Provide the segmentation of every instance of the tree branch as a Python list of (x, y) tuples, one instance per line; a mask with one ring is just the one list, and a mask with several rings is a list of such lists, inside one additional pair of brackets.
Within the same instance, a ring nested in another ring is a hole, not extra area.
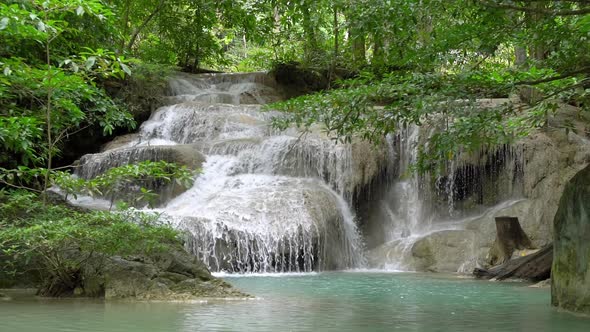
[(554, 16), (573, 16), (589, 14), (590, 12), (590, 7), (586, 7), (578, 9), (564, 10), (556, 10), (536, 8), (526, 7), (515, 5), (503, 3), (496, 3), (484, 0), (480, 0), (479, 3), (484, 6), (492, 8), (501, 9), (513, 10), (525, 12), (538, 13)]
[(143, 22), (139, 27), (135, 29), (129, 42), (126, 49), (130, 50), (133, 46), (139, 34), (149, 23), (160, 11), (163, 7), (166, 2), (167, 1), (161, 0), (158, 4), (156, 8), (154, 10)]
[(584, 67), (578, 70), (565, 73), (561, 75), (546, 78), (537, 80), (527, 81), (521, 81), (514, 83), (515, 86), (522, 85), (536, 85), (538, 84), (550, 82), (563, 79), (577, 75), (577, 74), (588, 73), (590, 74), (590, 66), (588, 67)]
[(38, 193), (43, 193), (43, 191), (29, 187), (17, 185), (13, 184), (3, 180), (0, 180), (0, 184), (1, 184), (17, 189), (22, 189), (35, 192)]

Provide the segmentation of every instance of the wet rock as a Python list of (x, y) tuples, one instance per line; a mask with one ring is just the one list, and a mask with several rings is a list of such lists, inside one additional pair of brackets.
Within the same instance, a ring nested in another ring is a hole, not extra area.
[(551, 279), (546, 279), (530, 286), (528, 287), (533, 288), (551, 288)]
[[(185, 166), (193, 170), (198, 170), (205, 161), (205, 156), (198, 151), (198, 147), (194, 145), (159, 145), (155, 146), (144, 146), (113, 149), (102, 153), (85, 155), (81, 158), (79, 167), (76, 171), (77, 176), (87, 179), (91, 179), (104, 173), (113, 168), (130, 164), (146, 161), (164, 161)], [(161, 180), (145, 181), (140, 179), (126, 184), (119, 189), (114, 197), (103, 197), (109, 200), (122, 200), (134, 206), (142, 207), (148, 203), (144, 201), (137, 201), (137, 194), (141, 187), (155, 192), (159, 195), (154, 202), (149, 202), (159, 207), (188, 189), (174, 181), (170, 182)]]
[(463, 264), (471, 259), (475, 240), (475, 234), (467, 230), (449, 230), (434, 233), (419, 240), (414, 244), (411, 251), (414, 261), (414, 266), (421, 271), (428, 271), (437, 272), (450, 271), (455, 272), (462, 267)]
[(186, 300), (197, 300), (203, 298), (247, 297), (249, 296), (233, 288), (225, 282), (212, 276), (205, 266), (193, 256), (187, 253), (182, 248), (150, 257), (145, 256), (125, 257), (112, 257), (104, 265), (93, 271), (87, 271), (82, 288), (82, 296), (102, 296), (106, 299), (151, 300), (163, 301)]
[(88, 179), (93, 178), (107, 171), (112, 168), (134, 163), (145, 161), (165, 161), (186, 166), (192, 169), (199, 169), (206, 158), (192, 145), (158, 145), (156, 146), (146, 146), (123, 148), (111, 150), (102, 153), (85, 155), (79, 162), (80, 165), (76, 172), (78, 176)]
[(559, 202), (559, 207), (554, 219), (554, 243), (555, 247), (552, 277), (552, 304), (561, 308), (578, 312), (590, 313), (590, 166), (588, 166), (573, 177), (567, 184)]
[(134, 141), (138, 140), (138, 134), (136, 133), (130, 133), (132, 134), (128, 134), (115, 137), (113, 140), (102, 146), (101, 151), (99, 152), (104, 152), (117, 149), (119, 148), (123, 148), (127, 146)]
[(474, 256), (478, 249), (476, 246), (477, 240), (476, 234), (472, 231), (468, 230), (445, 230), (443, 231), (434, 232), (417, 239), (404, 239), (388, 243), (376, 249), (372, 250), (369, 254), (369, 260), (372, 266), (378, 268), (390, 268), (406, 270), (426, 271), (433, 272), (464, 272), (473, 268), (475, 261)]
[(5, 294), (1, 292), (0, 293), (0, 301), (8, 301), (12, 300), (12, 298)]

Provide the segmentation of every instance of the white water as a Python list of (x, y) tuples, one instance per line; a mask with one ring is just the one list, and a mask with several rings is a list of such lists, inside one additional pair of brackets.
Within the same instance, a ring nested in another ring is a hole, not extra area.
[[(187, 247), (215, 272), (223, 274), (298, 273), (335, 269), (365, 269), (364, 249), (351, 207), (356, 193), (367, 188), (379, 173), (382, 164), (395, 170), (399, 175), (396, 181), (382, 183), (387, 189), (377, 206), (382, 243), (392, 248), (381, 267), (391, 271), (411, 270), (411, 250), (416, 241), (440, 231), (464, 229), (469, 220), (456, 213), (459, 192), (472, 183), (456, 183), (456, 177), (466, 181), (475, 181), (484, 175), (459, 169), (469, 163), (458, 159), (453, 161), (446, 176), (438, 179), (434, 188), (409, 168), (416, 162), (421, 132), (417, 126), (404, 128), (389, 139), (388, 152), (382, 155), (362, 148), (355, 151), (351, 144), (335, 144), (316, 129), (303, 137), (294, 129), (278, 133), (269, 128), (269, 121), (276, 113), (261, 111), (258, 104), (278, 100), (282, 97), (266, 74), (182, 75), (170, 81), (169, 105), (158, 110), (141, 127), (136, 139), (121, 147), (101, 154), (85, 156), (79, 174), (88, 177), (104, 172), (108, 168), (145, 159), (164, 158), (175, 153), (174, 147), (189, 147), (205, 155), (200, 174), (191, 188), (154, 211), (164, 214), (176, 227), (185, 231)], [(80, 197), (78, 203), (93, 207), (110, 205), (110, 202)], [(479, 216), (495, 212), (512, 201), (472, 214)], [(512, 181), (508, 181), (508, 194), (504, 199), (512, 198)], [(433, 207), (432, 200), (442, 198), (445, 204)]]
[(261, 111), (258, 103), (277, 100), (281, 97), (264, 73), (238, 75), (225, 74), (213, 75), (182, 75), (171, 81), (172, 95), (168, 101), (175, 104), (158, 109), (141, 127), (137, 139), (114, 151), (105, 158), (105, 153), (87, 158), (86, 167), (92, 167), (91, 173), (141, 158), (127, 151), (138, 151), (147, 147), (186, 145), (197, 146), (206, 158), (192, 188), (173, 199), (155, 211), (163, 213), (177, 227), (185, 231), (188, 248), (206, 263), (212, 271), (224, 273), (274, 273), (307, 272), (363, 266), (363, 249), (351, 209), (343, 195), (355, 189), (347, 182), (352, 170), (350, 146), (337, 144), (317, 134), (299, 141), (297, 132), (273, 133), (269, 126), (269, 119), (276, 114)]

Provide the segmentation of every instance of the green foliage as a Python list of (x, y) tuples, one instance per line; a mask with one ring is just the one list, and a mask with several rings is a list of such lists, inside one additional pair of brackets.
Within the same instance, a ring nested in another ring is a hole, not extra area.
[[(0, 141), (5, 143), (1, 149), (0, 165), (14, 168), (18, 165), (35, 166), (46, 164), (50, 170), (52, 157), (59, 153), (62, 141), (71, 134), (91, 125), (101, 125), (105, 134), (111, 134), (116, 127), (134, 127), (132, 116), (123, 110), (96, 84), (96, 80), (114, 77), (123, 78), (130, 70), (124, 57), (118, 57), (113, 52), (100, 48), (93, 49), (88, 47), (97, 44), (82, 36), (91, 31), (90, 22), (97, 20), (108, 24), (114, 13), (100, 1), (60, 0), (47, 1), (23, 1), (0, 4), (0, 37), (6, 42), (0, 45), (0, 67), (2, 71), (0, 78), (0, 121), (3, 125), (0, 135)], [(81, 39), (87, 41), (86, 45), (80, 43)]]
[[(176, 164), (163, 161), (145, 161), (135, 164), (131, 164), (113, 168), (98, 176), (89, 180), (71, 177), (68, 173), (61, 172), (56, 174), (55, 183), (61, 189), (68, 195), (86, 194), (86, 195), (109, 198), (113, 202), (118, 198), (126, 198), (126, 203), (136, 203), (140, 201), (146, 201), (152, 207), (158, 195), (145, 187), (152, 186), (156, 183), (167, 184), (174, 184), (184, 188), (188, 188), (192, 185), (194, 173), (185, 166), (180, 166)], [(134, 186), (138, 189), (133, 191)]]
[(14, 188), (24, 188), (34, 191), (40, 192), (43, 187), (42, 182), (47, 177), (52, 185), (57, 185), (66, 196), (88, 195), (95, 197), (108, 198), (112, 205), (117, 201), (133, 205), (147, 204), (152, 207), (160, 196), (152, 191), (166, 185), (178, 186), (185, 189), (192, 186), (194, 176), (198, 171), (190, 171), (187, 167), (164, 161), (146, 161), (113, 168), (92, 179), (85, 179), (74, 176), (67, 172), (55, 170), (49, 171), (45, 168), (30, 168), (22, 165), (12, 169), (0, 168), (0, 182)]
[[(587, 109), (589, 102), (590, 34), (587, 3), (572, 1), (486, 1), (396, 0), (388, 1), (220, 0), (107, 0), (4, 1), (0, 7), (0, 118), (4, 128), (0, 129), (1, 153), (0, 165), (7, 167), (51, 165), (51, 157), (59, 154), (63, 139), (88, 126), (100, 126), (105, 134), (111, 134), (119, 127), (133, 127), (132, 115), (141, 120), (158, 103), (154, 100), (162, 89), (165, 66), (179, 66), (192, 72), (204, 66), (213, 69), (246, 71), (263, 70), (282, 62), (298, 62), (307, 68), (327, 70), (332, 78), (341, 69), (360, 75), (356, 80), (335, 84), (338, 89), (276, 106), (290, 114), (275, 123), (283, 128), (292, 123), (308, 128), (314, 122), (321, 122), (334, 137), (347, 140), (356, 135), (377, 142), (400, 126), (411, 124), (427, 124), (442, 116), (446, 125), (430, 145), (442, 151), (426, 151), (423, 156), (447, 156), (484, 144), (499, 144), (547, 125), (556, 103), (563, 102)], [(501, 107), (484, 116), (472, 110), (475, 98), (508, 97), (526, 89), (535, 90), (522, 112), (515, 112), (515, 107)], [(111, 93), (128, 102), (130, 107), (122, 107), (104, 92), (107, 84)]]
[(518, 92), (520, 88), (519, 81), (541, 81), (556, 75), (551, 69), (540, 70), (533, 67), (525, 71), (516, 71), (512, 69), (493, 66), (488, 69), (461, 71), (455, 74), (407, 72), (386, 73), (381, 80), (371, 73), (364, 73), (355, 79), (339, 82), (339, 88), (269, 105), (266, 109), (282, 111), (286, 114), (273, 119), (274, 127), (283, 130), (293, 125), (307, 131), (316, 123), (322, 124), (328, 134), (335, 139), (349, 142), (356, 136), (379, 144), (389, 134), (401, 127), (416, 125), (432, 129), (433, 133), (429, 139), (428, 144), (422, 147), (416, 169), (423, 172), (444, 166), (446, 162), (461, 152), (474, 152), (485, 146), (498, 146), (530, 134), (534, 129), (544, 127), (548, 124), (547, 119), (558, 109), (558, 103), (570, 100), (587, 101), (588, 90), (573, 88), (588, 80), (583, 78), (571, 77), (536, 84), (535, 91), (545, 97), (533, 101), (528, 105), (516, 104), (509, 100), (490, 106), (484, 106), (478, 99), (505, 97)]
[(119, 213), (97, 212), (80, 212), (62, 205), (45, 206), (34, 193), (20, 191), (14, 192), (0, 191), (0, 253), (3, 263), (0, 267), (0, 275), (6, 278), (10, 276), (15, 277), (36, 272), (44, 283), (45, 295), (61, 295), (65, 291), (72, 291), (80, 281), (82, 271), (103, 265), (107, 258), (115, 255), (148, 254), (162, 251), (179, 243), (177, 232), (161, 221), (158, 216), (127, 210)]
[(142, 62), (137, 62), (132, 64), (133, 75), (127, 77), (117, 88), (112, 94), (116, 99), (121, 101), (125, 106), (128, 112), (138, 121), (146, 120), (157, 107), (161, 106), (162, 100), (168, 89), (168, 79), (176, 68), (159, 64), (153, 64)]

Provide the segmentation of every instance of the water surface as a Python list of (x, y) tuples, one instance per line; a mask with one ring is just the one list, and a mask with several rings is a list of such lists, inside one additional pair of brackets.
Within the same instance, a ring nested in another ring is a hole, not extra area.
[(260, 297), (256, 300), (234, 301), (210, 301), (206, 303), (132, 303), (83, 300), (54, 300), (22, 299), (0, 303), (0, 332), (56, 331), (262, 331), (535, 331), (590, 331), (590, 319), (558, 311), (550, 306), (550, 292), (546, 289), (534, 289), (520, 283), (498, 283), (461, 279), (455, 276), (413, 274), (408, 273), (335, 273), (271, 276), (227, 277), (228, 281), (243, 290)]

